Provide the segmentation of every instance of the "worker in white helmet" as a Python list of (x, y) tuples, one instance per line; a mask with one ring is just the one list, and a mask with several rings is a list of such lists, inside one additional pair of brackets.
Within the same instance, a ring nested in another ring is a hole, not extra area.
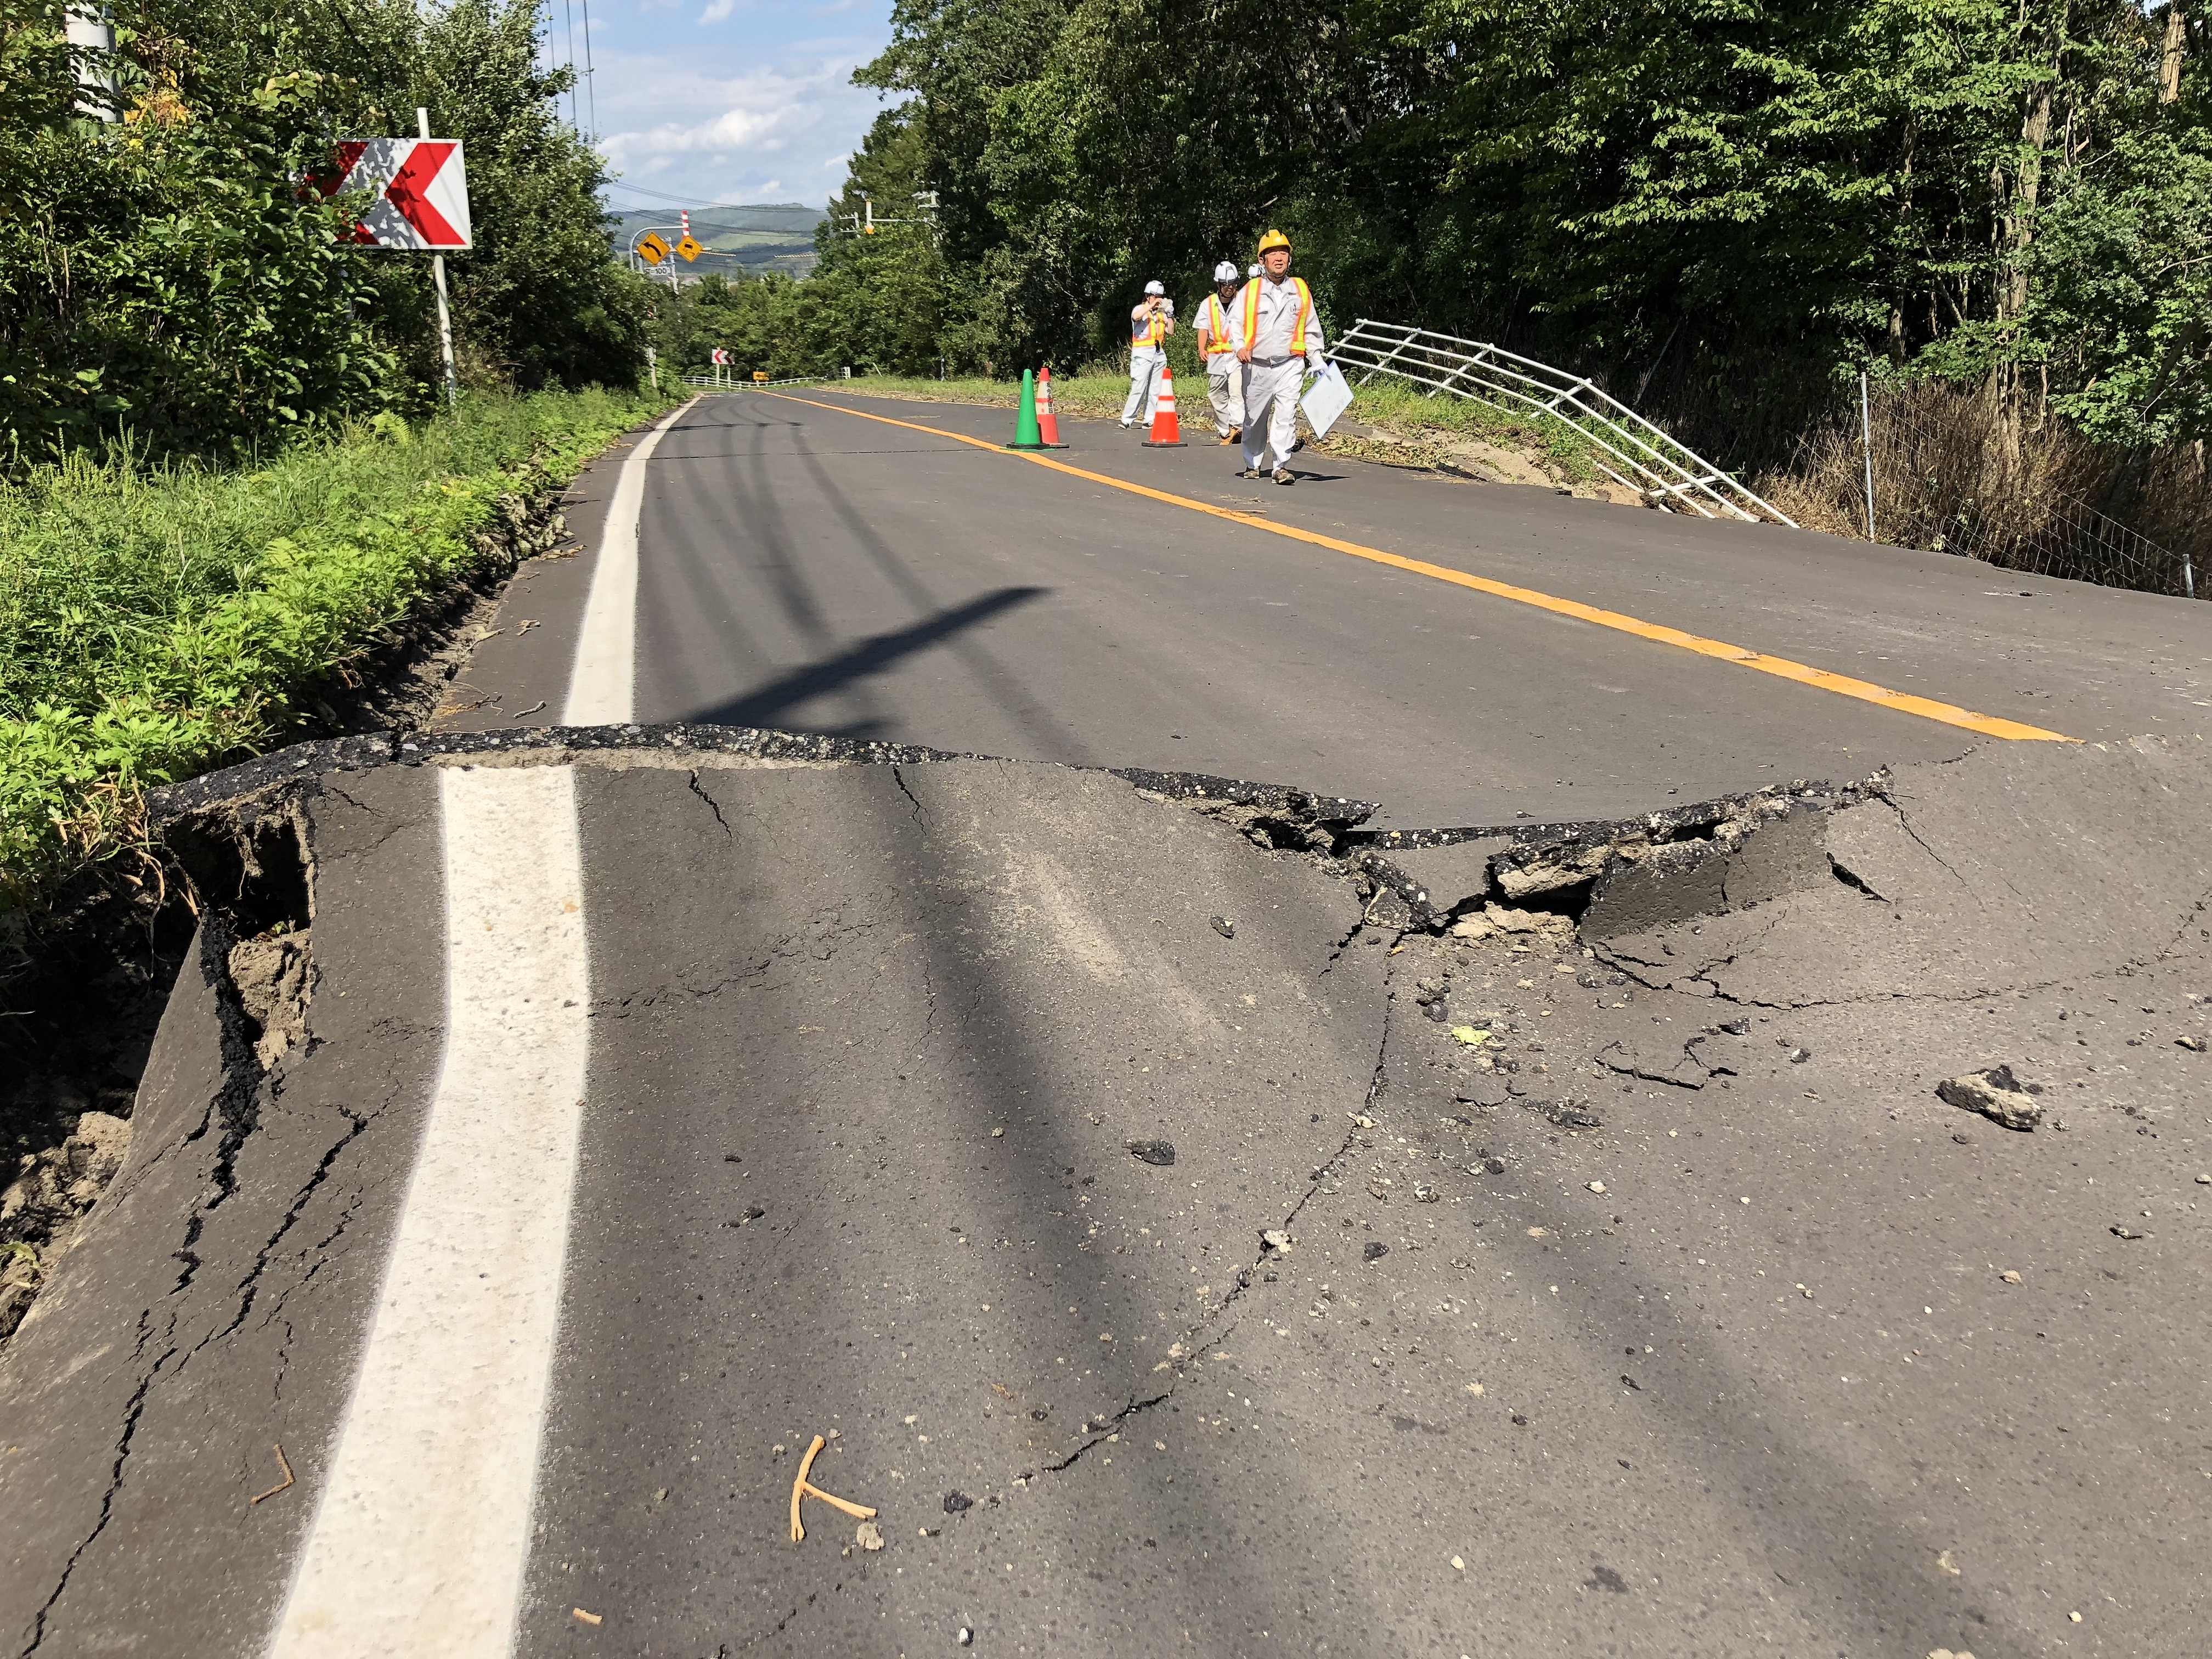
[(1195, 325), (1198, 347), (1207, 371), (1209, 396), (1221, 445), (1229, 445), (1239, 440), (1243, 424), (1242, 368), (1237, 359), (1237, 340), (1230, 325), (1230, 310), (1240, 287), (1237, 269), (1232, 261), (1222, 261), (1214, 270), (1215, 289), (1200, 305)]
[(1249, 282), (1235, 303), (1231, 325), (1240, 343), (1237, 356), (1244, 368), (1243, 394), (1244, 477), (1256, 478), (1271, 469), (1274, 483), (1288, 486), (1296, 481), (1286, 463), (1297, 442), (1297, 403), (1306, 372), (1319, 374), (1325, 366), (1323, 339), (1310, 289), (1303, 278), (1291, 276), (1291, 244), (1281, 231), (1270, 228), (1258, 244), (1261, 276)]
[(1166, 298), (1164, 284), (1155, 279), (1146, 283), (1144, 301), (1131, 311), (1130, 387), (1120, 420), (1124, 430), (1131, 427), (1141, 406), (1147, 428), (1152, 420), (1158, 395), (1159, 380), (1166, 367), (1165, 341), (1175, 330), (1173, 302)]

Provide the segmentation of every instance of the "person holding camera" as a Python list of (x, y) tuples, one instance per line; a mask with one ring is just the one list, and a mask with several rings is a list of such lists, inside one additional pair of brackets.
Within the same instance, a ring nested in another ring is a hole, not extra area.
[(1165, 342), (1175, 328), (1173, 302), (1165, 297), (1164, 284), (1157, 280), (1146, 283), (1144, 301), (1132, 311), (1130, 363), (1131, 387), (1119, 422), (1125, 430), (1132, 426), (1140, 406), (1148, 428), (1154, 416), (1160, 378), (1166, 367)]

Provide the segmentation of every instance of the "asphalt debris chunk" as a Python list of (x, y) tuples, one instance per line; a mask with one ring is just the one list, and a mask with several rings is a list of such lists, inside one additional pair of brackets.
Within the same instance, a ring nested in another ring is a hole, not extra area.
[(1128, 1151), (1136, 1158), (1149, 1164), (1162, 1167), (1172, 1166), (1176, 1162), (1176, 1150), (1172, 1143), (1164, 1139), (1138, 1139), (1127, 1142)]
[(947, 1514), (958, 1514), (973, 1507), (975, 1501), (972, 1498), (962, 1492), (956, 1490), (946, 1493), (943, 1499), (943, 1510)]
[(1234, 923), (1218, 915), (1210, 918), (1211, 925), (1214, 931), (1224, 939), (1234, 939), (1236, 935), (1236, 928)]
[(1389, 1247), (1382, 1242), (1370, 1240), (1364, 1245), (1363, 1250), (1363, 1260), (1369, 1262), (1377, 1261), (1388, 1254)]
[(2033, 1131), (2042, 1121), (2043, 1107), (2017, 1079), (2008, 1065), (2001, 1065), (1947, 1079), (1938, 1084), (1936, 1092), (1940, 1099), (1958, 1109), (1976, 1113), (2004, 1127), (2021, 1132)]

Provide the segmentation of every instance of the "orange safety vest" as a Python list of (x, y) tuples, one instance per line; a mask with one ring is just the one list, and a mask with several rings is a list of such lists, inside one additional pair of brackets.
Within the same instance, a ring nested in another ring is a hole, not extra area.
[(1230, 324), (1226, 310), (1217, 294), (1208, 295), (1202, 308), (1197, 328), (1209, 337), (1206, 356), (1231, 352), (1236, 349), (1231, 342)]
[(1158, 313), (1152, 313), (1141, 319), (1133, 318), (1131, 343), (1133, 350), (1148, 347), (1163, 349), (1165, 337), (1165, 319)]
[[(1297, 290), (1299, 303), (1291, 335), (1291, 356), (1304, 356), (1306, 349), (1304, 343), (1313, 310), (1313, 301), (1310, 287), (1303, 278), (1293, 276), (1289, 279)], [(1249, 349), (1256, 343), (1260, 291), (1264, 277), (1250, 280), (1243, 297), (1244, 311), (1244, 345)]]

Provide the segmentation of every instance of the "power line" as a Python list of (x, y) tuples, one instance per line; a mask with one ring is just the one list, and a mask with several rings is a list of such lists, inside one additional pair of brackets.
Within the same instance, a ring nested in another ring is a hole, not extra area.
[(618, 180), (609, 180), (605, 189), (692, 206), (697, 211), (721, 210), (726, 211), (762, 211), (805, 205), (802, 204), (750, 204), (720, 203), (698, 204), (695, 197), (657, 191)]

